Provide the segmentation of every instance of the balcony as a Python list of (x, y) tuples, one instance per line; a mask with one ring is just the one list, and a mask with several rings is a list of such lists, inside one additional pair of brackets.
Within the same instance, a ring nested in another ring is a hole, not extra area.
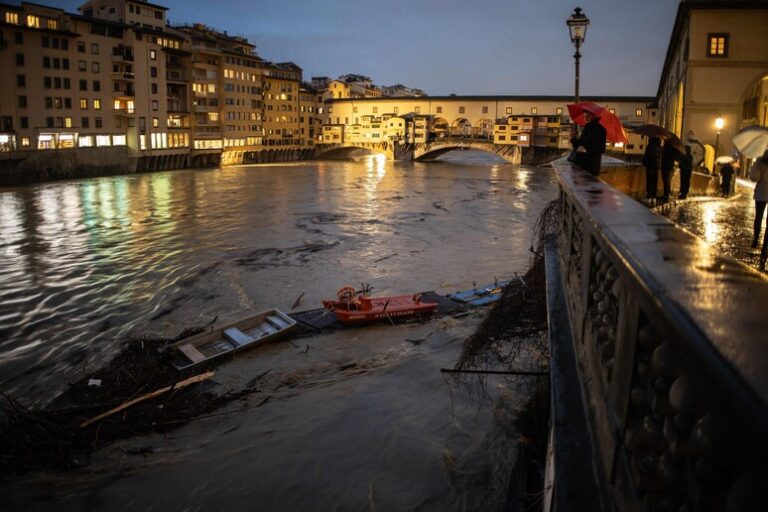
[(130, 107), (124, 106), (126, 107), (115, 108), (113, 113), (117, 116), (133, 116), (135, 113), (135, 109), (134, 107)]
[(135, 90), (131, 87), (121, 90), (113, 91), (113, 97), (116, 99), (131, 99), (135, 98)]
[(180, 71), (166, 71), (166, 80), (169, 82), (180, 82), (187, 83), (189, 80), (184, 72)]
[(112, 51), (112, 62), (116, 63), (123, 62), (134, 62), (134, 56), (131, 48), (120, 45), (113, 48)]
[(128, 72), (121, 71), (117, 72), (113, 72), (112, 75), (113, 80), (120, 81), (133, 81), (135, 78), (135, 74), (131, 72)]
[(189, 107), (188, 109), (187, 105), (179, 102), (168, 102), (167, 107), (167, 112), (175, 114), (182, 114), (186, 115), (190, 114)]

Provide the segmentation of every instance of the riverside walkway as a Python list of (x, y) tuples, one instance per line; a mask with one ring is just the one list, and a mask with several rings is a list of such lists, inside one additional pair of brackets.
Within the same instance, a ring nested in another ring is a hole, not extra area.
[(762, 505), (761, 484), (768, 481), (765, 462), (768, 452), (768, 348), (763, 336), (768, 329), (768, 279), (757, 271), (721, 253), (716, 248), (582, 170), (564, 163), (554, 165), (560, 184), (560, 223), (556, 235), (550, 239), (547, 252), (547, 293), (549, 308), (553, 410), (548, 499), (556, 510), (757, 510)]

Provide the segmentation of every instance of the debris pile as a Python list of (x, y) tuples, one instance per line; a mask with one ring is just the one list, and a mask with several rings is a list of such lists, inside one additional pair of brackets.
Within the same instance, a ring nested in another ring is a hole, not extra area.
[(255, 383), (238, 392), (221, 394), (212, 392), (216, 384), (209, 379), (213, 374), (208, 366), (185, 371), (169, 371), (167, 347), (175, 341), (203, 331), (203, 327), (184, 330), (176, 339), (156, 338), (137, 338), (129, 340), (121, 352), (105, 367), (78, 380), (43, 408), (28, 407), (6, 394), (0, 394), (0, 475), (19, 474), (38, 469), (65, 469), (87, 465), (90, 452), (113, 441), (139, 435), (175, 429), (198, 416), (212, 411), (234, 400), (259, 390)]

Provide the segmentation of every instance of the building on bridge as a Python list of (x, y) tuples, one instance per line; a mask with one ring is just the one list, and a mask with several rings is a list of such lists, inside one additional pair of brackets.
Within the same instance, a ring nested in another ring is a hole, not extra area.
[[(499, 145), (559, 148), (566, 149), (570, 147), (570, 120), (565, 106), (573, 101), (571, 96), (462, 96), (426, 97), (375, 98), (345, 98), (326, 101), (324, 125), (322, 144), (382, 141), (397, 141), (403, 144), (451, 138), (481, 139)], [(592, 101), (604, 106), (619, 117), (625, 125), (656, 122), (656, 110), (652, 107), (653, 97), (584, 97), (584, 101)], [(644, 138), (630, 134), (630, 139), (626, 146), (622, 144), (611, 145), (610, 151), (635, 155), (643, 154), (645, 147)], [(403, 134), (384, 129), (381, 124), (395, 117), (404, 119)]]

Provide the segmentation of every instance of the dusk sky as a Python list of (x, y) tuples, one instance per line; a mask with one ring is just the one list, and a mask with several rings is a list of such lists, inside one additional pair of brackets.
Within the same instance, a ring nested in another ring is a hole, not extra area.
[[(581, 94), (655, 96), (678, 2), (674, 0), (586, 0), (576, 3), (571, 0), (392, 0), (386, 2), (370, 0), (252, 0), (155, 0), (168, 8), (172, 24), (200, 22), (231, 34), (244, 36), (256, 44), (259, 55), (274, 62), (293, 61), (304, 69), (304, 78), (352, 73), (369, 75), (377, 85), (403, 84), (425, 90), (429, 95), (573, 94), (573, 49), (565, 22), (576, 6), (580, 6), (591, 22), (583, 49)], [(38, 1), (73, 12), (82, 2), (69, 0)]]

